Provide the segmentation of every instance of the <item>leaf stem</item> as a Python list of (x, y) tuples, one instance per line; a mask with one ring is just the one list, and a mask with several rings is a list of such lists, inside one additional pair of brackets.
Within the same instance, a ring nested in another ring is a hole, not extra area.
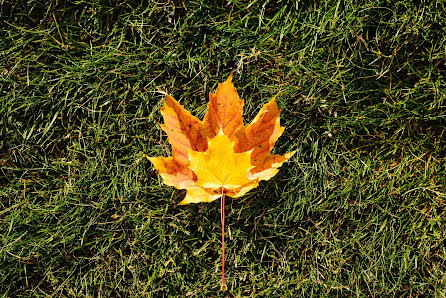
[(222, 229), (221, 227), (222, 233), (222, 272), (221, 287), (221, 291), (225, 291), (227, 290), (227, 286), (225, 280), (225, 272), (224, 268), (225, 260), (225, 245), (224, 236), (225, 216), (225, 194), (222, 188), (221, 205), (221, 219)]

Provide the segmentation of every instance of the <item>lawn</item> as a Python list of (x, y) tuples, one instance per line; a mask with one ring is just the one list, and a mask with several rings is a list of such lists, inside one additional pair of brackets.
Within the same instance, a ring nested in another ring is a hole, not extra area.
[[(341, 296), (377, 297), (394, 296), (446, 296), (446, 3), (437, 0), (416, 6), (413, 1), (145, 1), (46, 1), (2, 0), (0, 10), (0, 297), (91, 296), (95, 297), (146, 296), (280, 297)], [(226, 276), (228, 292), (220, 293), (221, 237), (219, 202), (177, 206), (186, 193), (165, 185), (145, 156), (169, 156), (171, 148), (159, 124), (163, 122), (160, 111), (166, 92), (172, 95), (188, 110), (201, 119), (206, 112), (209, 93), (232, 72), (239, 95), (245, 102), (245, 124), (251, 121), (262, 106), (278, 93), (277, 102), (282, 111), (281, 124), (287, 128), (273, 151), (279, 155), (296, 149), (296, 153), (277, 175), (239, 199), (226, 198)]]

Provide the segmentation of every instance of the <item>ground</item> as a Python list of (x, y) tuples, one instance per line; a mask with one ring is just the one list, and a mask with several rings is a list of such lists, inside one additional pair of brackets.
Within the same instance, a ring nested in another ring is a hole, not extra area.
[(233, 71), (235, 86), (244, 102), (246, 124), (276, 93), (285, 131), (274, 149), (279, 155), (296, 149), (296, 155), (282, 167), (280, 173), (242, 198), (226, 200), (226, 275), (229, 297), (346, 296), (446, 296), (446, 127), (445, 4), (438, 0), (415, 6), (414, 1), (167, 1), (163, 2), (147, 1), (19, 1), (4, 0), (0, 8), (0, 293), (4, 296), (220, 296), (220, 204), (215, 203), (178, 206), (185, 193), (164, 185), (145, 156), (170, 156), (170, 146), (160, 128), (163, 99), (167, 91), (196, 116), (203, 118), (209, 93)]

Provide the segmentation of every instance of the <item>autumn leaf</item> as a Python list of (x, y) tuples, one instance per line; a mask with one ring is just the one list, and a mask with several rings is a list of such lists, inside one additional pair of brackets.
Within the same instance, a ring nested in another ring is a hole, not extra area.
[(271, 179), (278, 172), (278, 168), (294, 154), (294, 151), (283, 155), (270, 155), (275, 143), (284, 130), (280, 125), (280, 111), (274, 98), (264, 106), (251, 123), (245, 126), (243, 122), (243, 102), (239, 97), (233, 84), (231, 74), (226, 81), (218, 86), (215, 94), (210, 93), (207, 113), (202, 121), (192, 115), (186, 110), (172, 97), (167, 95), (161, 111), (164, 121), (161, 127), (167, 134), (168, 140), (172, 147), (172, 157), (148, 157), (162, 177), (165, 184), (187, 190), (186, 197), (181, 201), (180, 205), (203, 202), (210, 202), (219, 198), (221, 193), (234, 198), (240, 197), (250, 190), (258, 186), (259, 181)]
[(278, 172), (278, 168), (286, 161), (291, 158), (294, 152), (287, 153), (283, 155), (274, 155), (270, 153), (275, 143), (285, 129), (280, 126), (280, 111), (274, 98), (263, 107), (251, 123), (245, 126), (243, 122), (243, 105), (233, 84), (231, 74), (225, 82), (218, 85), (215, 94), (210, 93), (207, 113), (202, 121), (192, 115), (186, 110), (171, 96), (167, 95), (161, 111), (164, 121), (160, 128), (167, 134), (168, 140), (172, 147), (172, 157), (148, 157), (162, 178), (165, 184), (187, 190), (185, 198), (179, 203), (180, 205), (203, 202), (211, 202), (221, 197), (222, 209), (222, 242), (223, 246), (222, 267), (222, 289), (226, 288), (224, 277), (224, 203), (225, 196), (236, 198), (240, 197), (259, 185), (259, 181), (271, 179)]

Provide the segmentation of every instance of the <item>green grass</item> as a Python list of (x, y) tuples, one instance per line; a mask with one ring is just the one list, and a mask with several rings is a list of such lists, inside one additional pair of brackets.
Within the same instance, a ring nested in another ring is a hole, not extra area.
[(228, 296), (246, 297), (329, 296), (446, 296), (446, 64), (445, 3), (436, 0), (416, 7), (412, 1), (298, 1), (267, 2), (259, 1), (168, 1), (164, 2), (114, 1), (30, 1), (3, 0), (0, 6), (0, 287), (1, 296), (219, 296), (220, 283), (220, 212), (218, 203), (176, 206), (185, 194), (163, 184), (144, 155), (169, 155), (169, 144), (159, 128), (163, 91), (171, 94), (201, 119), (206, 111), (207, 95), (234, 70), (234, 84), (245, 103), (245, 121), (251, 121), (263, 103), (280, 91), (278, 99), (286, 129), (274, 151), (278, 153), (298, 150), (292, 161), (284, 165), (278, 175), (240, 199), (227, 199), (227, 269)]

